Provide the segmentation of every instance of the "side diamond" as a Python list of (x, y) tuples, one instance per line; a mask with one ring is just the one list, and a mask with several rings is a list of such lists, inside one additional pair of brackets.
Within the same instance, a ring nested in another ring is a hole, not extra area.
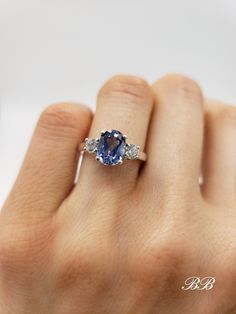
[(87, 139), (85, 145), (86, 151), (90, 153), (94, 153), (96, 151), (98, 143), (97, 144), (97, 140), (92, 138), (93, 139)]
[(134, 144), (128, 144), (126, 148), (126, 157), (129, 159), (133, 159), (137, 158), (139, 153), (140, 147)]

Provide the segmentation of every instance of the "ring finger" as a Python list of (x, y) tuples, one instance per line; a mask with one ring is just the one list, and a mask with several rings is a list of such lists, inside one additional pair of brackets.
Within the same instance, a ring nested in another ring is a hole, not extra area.
[[(139, 78), (128, 76), (116, 76), (109, 80), (101, 89), (98, 95), (97, 102), (97, 107), (96, 111), (90, 132), (89, 137), (95, 138), (99, 136), (101, 130), (106, 130), (115, 129), (120, 131), (128, 136), (128, 142), (140, 145), (140, 150), (143, 151), (145, 146), (146, 136), (153, 104), (152, 90), (146, 82)], [(85, 154), (81, 169), (79, 182), (74, 192), (77, 195), (81, 194), (78, 191), (81, 185), (85, 186), (85, 191), (98, 189), (98, 187), (115, 190), (125, 189), (127, 191), (134, 185), (140, 165), (140, 161), (126, 161), (122, 166), (107, 167), (94, 160), (91, 155)], [(86, 189), (89, 185), (90, 189)]]

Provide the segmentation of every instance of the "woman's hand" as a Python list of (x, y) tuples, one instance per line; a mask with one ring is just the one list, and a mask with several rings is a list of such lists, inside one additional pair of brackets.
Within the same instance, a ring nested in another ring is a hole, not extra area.
[[(151, 89), (145, 81), (135, 77), (119, 76), (110, 79), (99, 91), (97, 109), (92, 122), (92, 115), (86, 107), (73, 104), (62, 104), (50, 106), (41, 115), (20, 173), (0, 215), (0, 314), (79, 314), (90, 313), (129, 314), (236, 313), (236, 108), (219, 104), (205, 103), (200, 89), (196, 83), (184, 76), (170, 75), (158, 81)], [(138, 144), (149, 156), (145, 164), (138, 161), (126, 161), (122, 166), (106, 167), (95, 161), (91, 155), (85, 154), (78, 182), (74, 185), (78, 157), (77, 146), (87, 136), (97, 137), (101, 130), (117, 129), (128, 135), (129, 142)], [(215, 282), (201, 290), (182, 289), (187, 278), (192, 277), (215, 277)], [(204, 176), (204, 185), (198, 185), (201, 168)]]

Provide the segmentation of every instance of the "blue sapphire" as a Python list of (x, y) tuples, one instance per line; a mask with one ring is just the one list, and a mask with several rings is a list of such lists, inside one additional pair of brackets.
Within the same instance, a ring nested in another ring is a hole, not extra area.
[(97, 148), (97, 158), (102, 164), (109, 165), (116, 165), (122, 162), (125, 152), (126, 141), (122, 133), (116, 130), (110, 130), (112, 131), (107, 131), (103, 133), (102, 134), (99, 141)]

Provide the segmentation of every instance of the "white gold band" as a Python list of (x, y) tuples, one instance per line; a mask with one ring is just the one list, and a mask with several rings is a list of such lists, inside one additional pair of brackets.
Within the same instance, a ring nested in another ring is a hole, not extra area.
[(101, 131), (100, 138), (86, 138), (84, 143), (79, 144), (79, 151), (86, 152), (96, 155), (96, 160), (100, 161), (103, 165), (112, 166), (122, 164), (124, 160), (133, 160), (138, 159), (142, 161), (146, 161), (147, 157), (145, 152), (140, 151), (140, 146), (135, 144), (131, 144), (127, 143), (127, 136), (117, 130), (111, 130), (107, 131)]

